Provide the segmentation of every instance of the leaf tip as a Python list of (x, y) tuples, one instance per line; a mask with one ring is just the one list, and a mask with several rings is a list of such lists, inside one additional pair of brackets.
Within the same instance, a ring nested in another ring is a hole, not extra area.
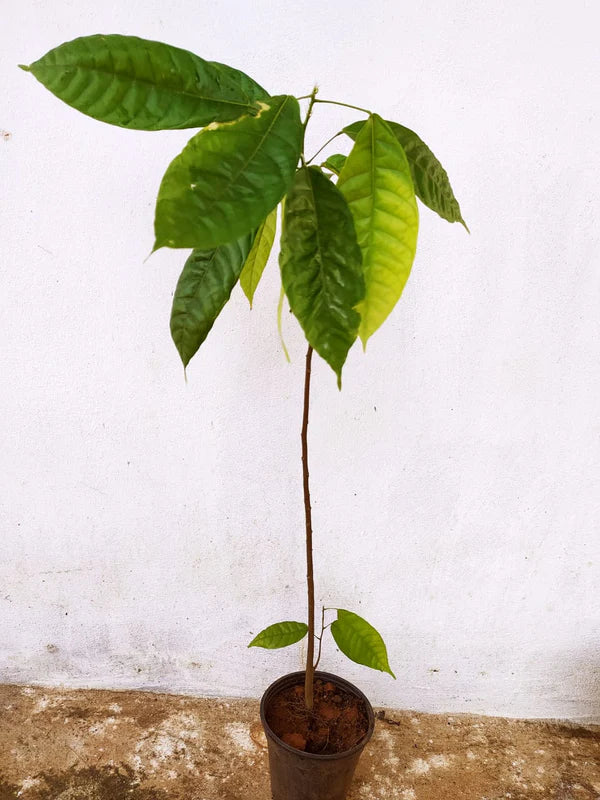
[(157, 240), (151, 250), (143, 261), (142, 263), (145, 264), (156, 251), (162, 247)]
[(20, 64), (17, 65), (17, 66), (24, 71), (29, 72), (31, 72), (31, 66)]
[(458, 220), (460, 223), (465, 229), (469, 235), (471, 234), (470, 230), (467, 225), (465, 221), (461, 218)]
[(180, 358), (183, 366), (184, 379), (186, 386), (188, 382), (187, 373), (187, 367), (192, 357), (187, 355), (182, 345), (173, 335), (173, 330), (172, 332), (172, 338)]

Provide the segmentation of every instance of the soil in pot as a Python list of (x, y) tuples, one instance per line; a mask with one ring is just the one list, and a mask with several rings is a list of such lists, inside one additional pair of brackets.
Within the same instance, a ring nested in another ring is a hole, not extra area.
[(266, 716), (267, 722), (272, 731), (285, 743), (299, 750), (314, 754), (327, 755), (341, 753), (351, 749), (360, 742), (369, 730), (369, 720), (364, 702), (354, 695), (329, 681), (317, 679), (314, 685), (314, 703), (311, 712), (306, 709), (304, 697), (304, 685), (300, 683), (287, 687), (270, 700)]

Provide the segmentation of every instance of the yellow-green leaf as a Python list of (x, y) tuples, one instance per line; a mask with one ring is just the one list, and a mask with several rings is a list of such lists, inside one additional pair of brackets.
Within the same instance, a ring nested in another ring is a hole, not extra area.
[(331, 624), (331, 632), (338, 647), (347, 657), (359, 664), (388, 673), (395, 679), (395, 676), (389, 665), (386, 645), (377, 630), (361, 617), (354, 613), (341, 609), (337, 609), (338, 614), (337, 619)]
[(291, 361), (284, 337), (283, 332), (282, 318), (283, 314), (283, 308), (285, 297), (285, 291), (282, 284), (280, 291), (280, 295), (277, 308), (277, 325), (280, 342), (287, 362), (290, 363)]
[[(423, 203), (444, 219), (450, 222), (460, 222), (468, 232), (467, 226), (462, 217), (460, 207), (452, 189), (446, 170), (425, 142), (413, 131), (398, 123), (387, 120), (388, 125), (405, 151), (411, 172), (416, 194)], [(355, 141), (365, 122), (361, 120), (346, 127), (343, 132)]]
[(366, 290), (364, 299), (357, 308), (361, 316), (359, 334), (364, 346), (369, 338), (380, 326), (391, 312), (401, 295), (410, 273), (416, 250), (418, 227), (418, 213), (410, 171), (405, 153), (385, 121), (377, 115), (371, 115), (360, 131), (353, 148), (342, 169), (337, 185), (347, 201), (354, 220), (358, 243), (361, 249)]
[(248, 647), (257, 646), (268, 649), (276, 649), (288, 646), (301, 640), (306, 634), (308, 630), (308, 626), (304, 623), (292, 621), (284, 621), (269, 626), (259, 633), (250, 643)]
[(252, 308), (254, 294), (268, 260), (275, 237), (277, 217), (276, 207), (265, 219), (259, 228), (256, 235), (250, 252), (240, 275), (240, 284)]

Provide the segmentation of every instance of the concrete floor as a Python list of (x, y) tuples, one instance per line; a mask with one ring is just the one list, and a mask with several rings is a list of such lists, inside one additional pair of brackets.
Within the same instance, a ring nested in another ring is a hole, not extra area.
[[(0, 685), (0, 800), (189, 800), (268, 800), (269, 796), (266, 743), (258, 718), (258, 702), (214, 700), (136, 692), (70, 691)], [(557, 798), (561, 800), (600, 800), (600, 728), (483, 717), (435, 715), (380, 711), (373, 739), (363, 755), (348, 800), (523, 800), (530, 798)]]

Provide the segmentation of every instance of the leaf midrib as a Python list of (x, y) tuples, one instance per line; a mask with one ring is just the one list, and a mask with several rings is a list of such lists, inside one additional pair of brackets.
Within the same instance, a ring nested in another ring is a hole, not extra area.
[[(304, 167), (307, 171), (308, 182), (310, 187), (312, 201), (316, 223), (316, 234), (318, 255), (316, 259), (318, 264), (321, 285), (323, 287), (322, 291), (327, 300), (331, 294), (328, 288), (329, 281), (323, 264), (320, 231), (320, 227), (318, 209), (309, 167)], [(328, 302), (325, 306), (329, 307)]]

